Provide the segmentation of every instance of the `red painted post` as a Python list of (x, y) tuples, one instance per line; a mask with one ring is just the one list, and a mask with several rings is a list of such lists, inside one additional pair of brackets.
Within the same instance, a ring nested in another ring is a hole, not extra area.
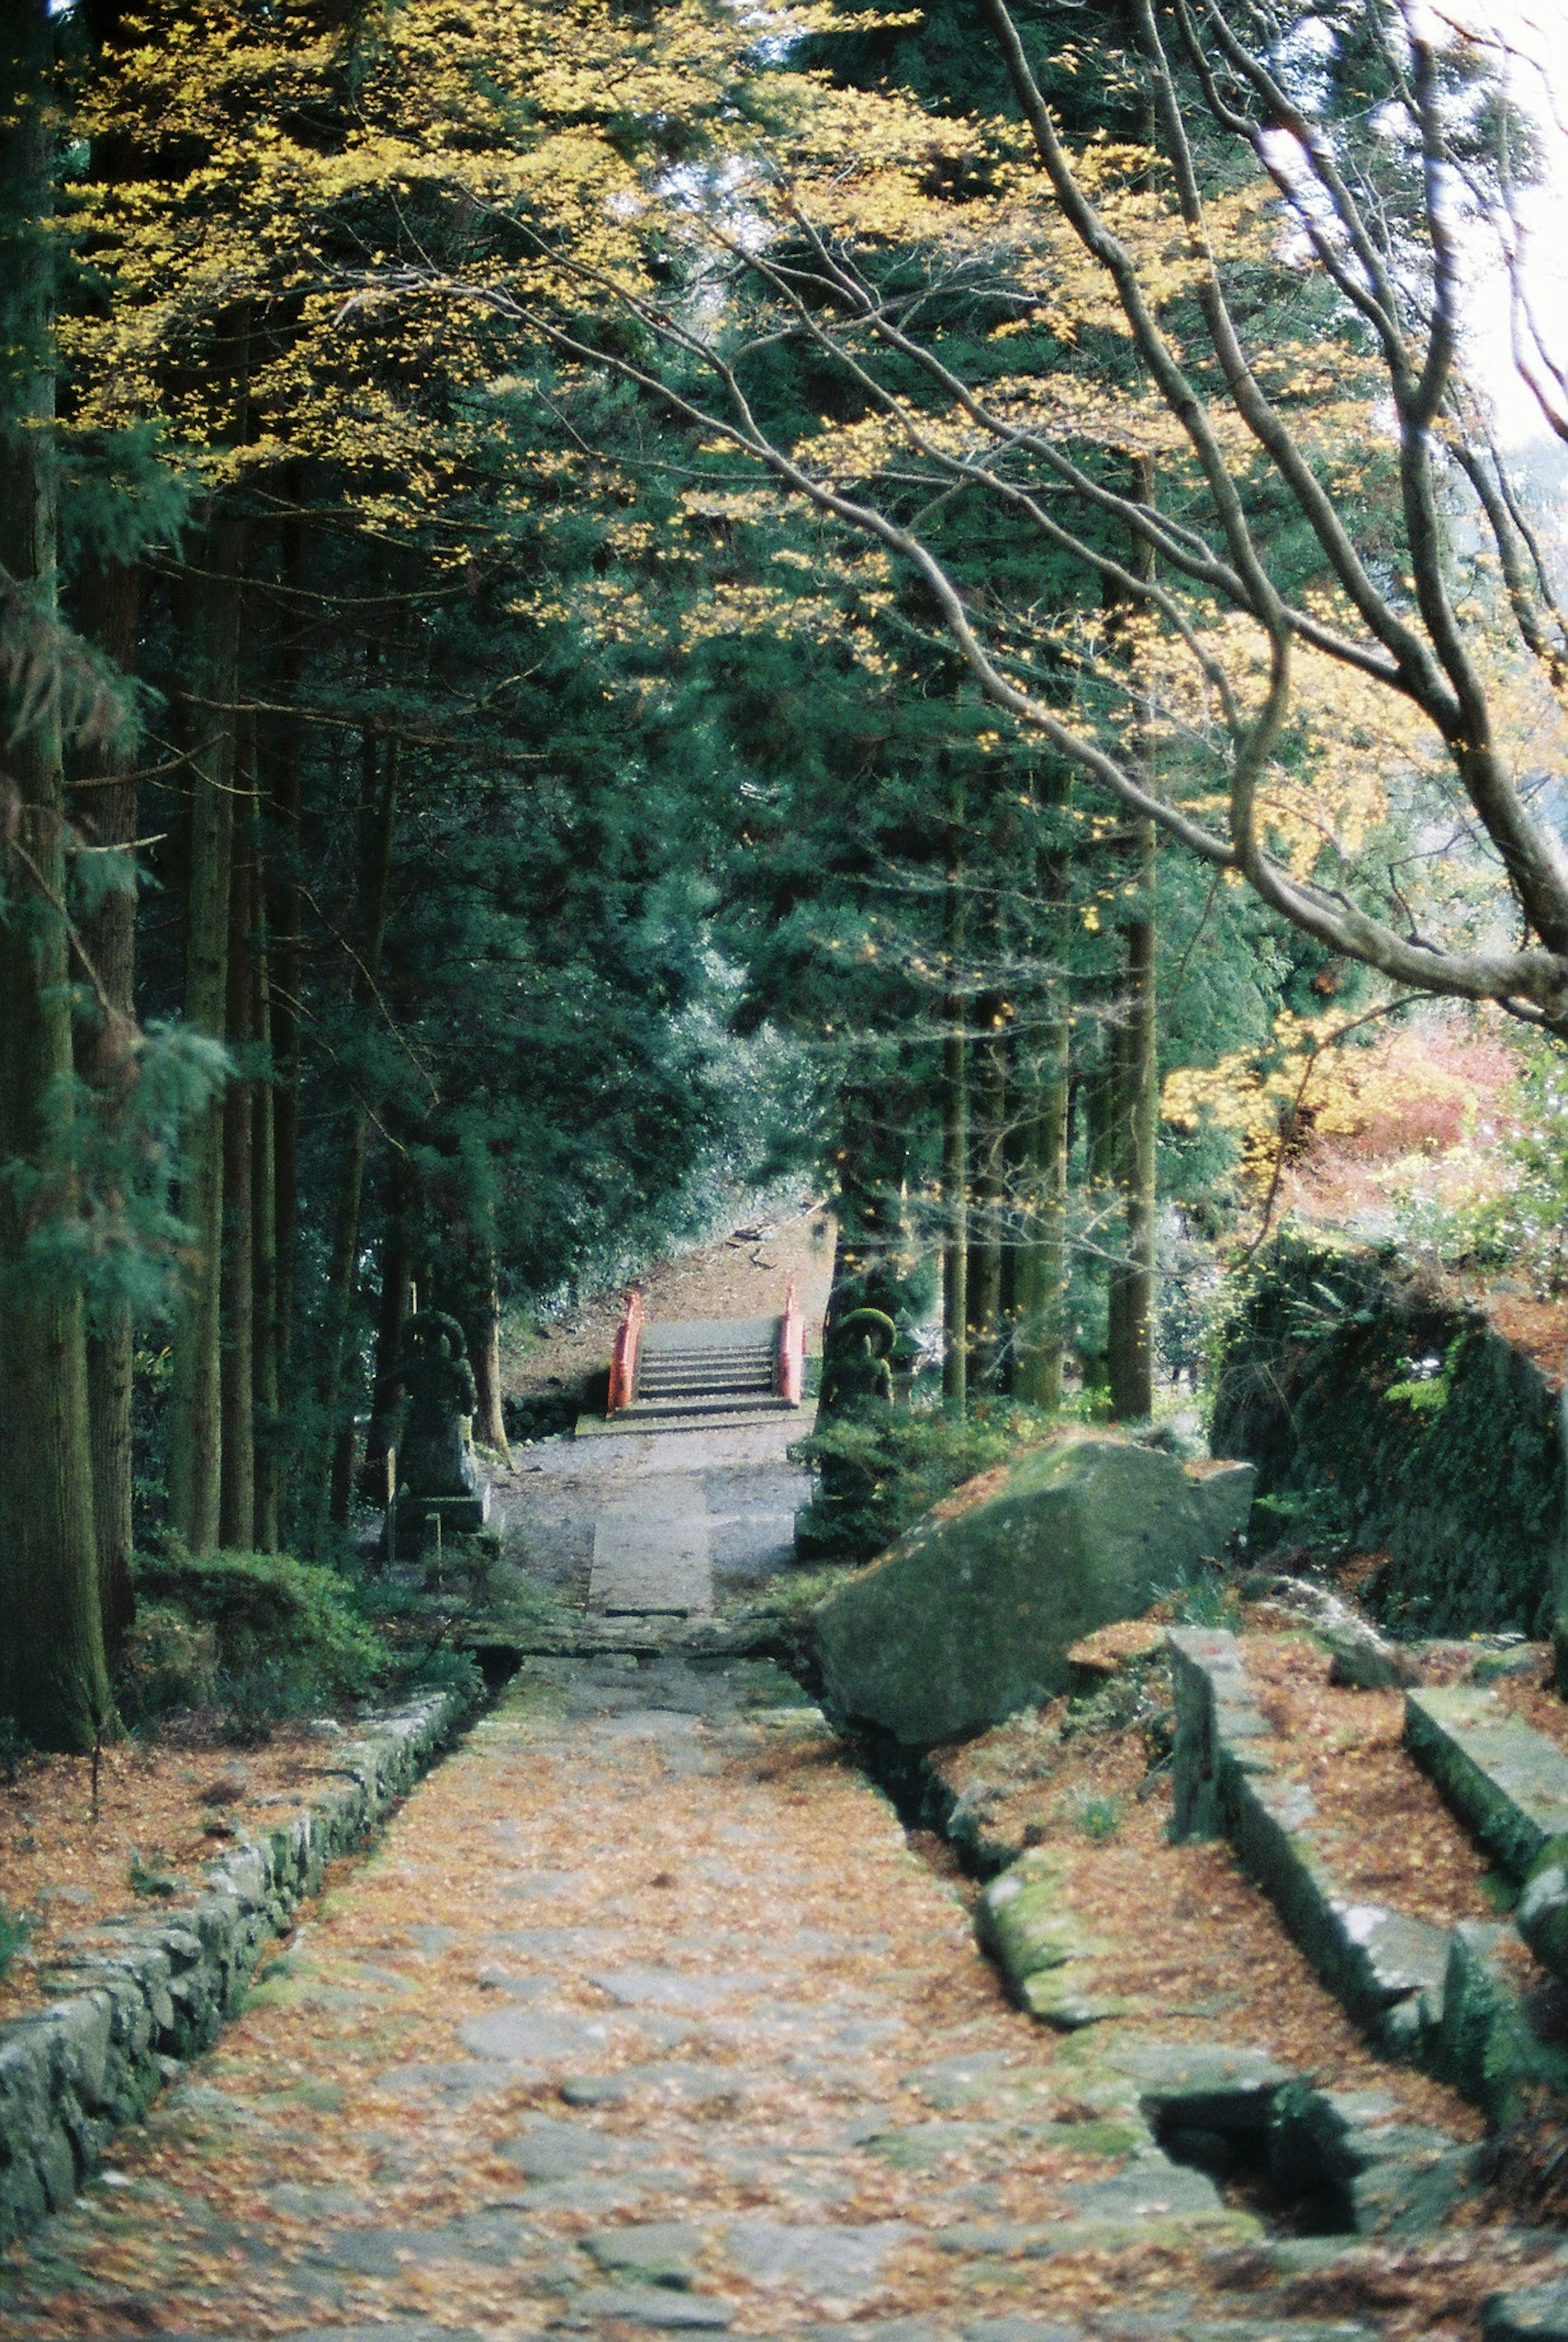
[(779, 1394), (792, 1406), (799, 1406), (803, 1399), (804, 1385), (805, 1327), (797, 1303), (795, 1284), (792, 1278), (787, 1289), (784, 1310), (780, 1324), (777, 1381)]
[(613, 1347), (606, 1415), (612, 1414), (630, 1406), (634, 1393), (638, 1349), (643, 1322), (643, 1312), (640, 1294), (634, 1291), (629, 1295), (625, 1313), (616, 1333)]

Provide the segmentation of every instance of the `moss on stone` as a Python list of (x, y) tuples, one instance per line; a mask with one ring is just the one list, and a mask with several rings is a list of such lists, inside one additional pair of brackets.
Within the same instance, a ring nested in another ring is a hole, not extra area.
[(1245, 1468), (1186, 1466), (1158, 1451), (1112, 1436), (1082, 1436), (1037, 1450), (954, 1493), (877, 1563), (830, 1595), (814, 1614), (814, 1631), (828, 1709), (843, 1719), (876, 1726), (909, 1746), (927, 1746), (972, 1734), (1070, 1686), (1068, 1650), (1079, 1638), (1113, 1620), (1140, 1616), (1160, 1591), (1207, 1556), (1221, 1556), (1245, 1518), (1252, 1484)]
[[(1271, 1542), (1294, 1521), (1302, 1537), (1384, 1548), (1392, 1558), (1361, 1591), (1373, 1613), (1393, 1626), (1428, 1635), (1549, 1627), (1554, 1561), (1564, 1543), (1565, 1509), (1557, 1396), (1536, 1365), (1501, 1338), (1479, 1313), (1457, 1304), (1402, 1266), (1390, 1250), (1286, 1230), (1261, 1257), (1233, 1307), (1219, 1359), (1212, 1431), (1215, 1453), (1250, 1458), (1259, 1467), (1253, 1543)], [(1409, 1404), (1413, 1367), (1430, 1365), (1429, 1384), (1445, 1392), (1441, 1406)]]

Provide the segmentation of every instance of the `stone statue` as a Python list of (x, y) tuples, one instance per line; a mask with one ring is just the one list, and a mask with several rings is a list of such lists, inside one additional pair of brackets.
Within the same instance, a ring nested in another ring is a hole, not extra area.
[(897, 1335), (894, 1321), (881, 1311), (864, 1308), (854, 1310), (828, 1331), (820, 1402), (824, 1415), (841, 1415), (857, 1412), (869, 1404), (891, 1405), (894, 1392), (888, 1356)]
[(411, 1494), (422, 1496), (459, 1496), (474, 1493), (479, 1478), (465, 1439), (464, 1420), (474, 1413), (478, 1397), (459, 1322), (443, 1312), (424, 1309), (407, 1320), (396, 1368), (397, 1382), (407, 1394), (408, 1406), (399, 1442), (400, 1477)]
[(450, 1529), (464, 1530), (481, 1527), (489, 1511), (489, 1485), (482, 1478), (467, 1444), (465, 1418), (471, 1417), (477, 1405), (477, 1392), (461, 1326), (454, 1318), (440, 1311), (424, 1309), (407, 1320), (395, 1371), (395, 1387), (406, 1394), (407, 1406), (397, 1443), (399, 1546), (422, 1535), (426, 1522), (440, 1516)]

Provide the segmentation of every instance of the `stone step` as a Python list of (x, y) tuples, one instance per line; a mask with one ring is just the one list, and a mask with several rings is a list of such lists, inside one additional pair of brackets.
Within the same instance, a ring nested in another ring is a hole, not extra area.
[(737, 1429), (775, 1422), (779, 1415), (789, 1415), (797, 1421), (801, 1436), (812, 1426), (812, 1406), (796, 1407), (782, 1396), (760, 1393), (754, 1396), (636, 1403), (608, 1416), (581, 1416), (574, 1427), (575, 1438), (649, 1435), (666, 1432)]
[(771, 1356), (775, 1354), (778, 1345), (776, 1336), (769, 1335), (729, 1341), (697, 1344), (672, 1341), (663, 1343), (645, 1337), (639, 1347), (639, 1356), (644, 1362), (654, 1360), (664, 1362), (683, 1361), (693, 1362), (724, 1357)]
[(778, 1377), (764, 1373), (739, 1373), (729, 1375), (647, 1375), (635, 1385), (638, 1398), (701, 1398), (713, 1395), (714, 1399), (729, 1391), (773, 1391)]
[(620, 1411), (622, 1416), (642, 1421), (656, 1416), (724, 1416), (737, 1413), (794, 1412), (788, 1400), (769, 1391), (753, 1394), (698, 1393), (675, 1396), (668, 1399), (637, 1398), (628, 1408)]

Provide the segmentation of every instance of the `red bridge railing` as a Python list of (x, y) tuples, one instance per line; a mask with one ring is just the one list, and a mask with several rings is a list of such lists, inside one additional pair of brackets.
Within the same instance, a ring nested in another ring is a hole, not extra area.
[(634, 1394), (638, 1349), (644, 1320), (641, 1295), (634, 1291), (628, 1298), (625, 1313), (616, 1333), (613, 1347), (606, 1414), (612, 1414), (629, 1406)]
[(787, 1288), (784, 1310), (780, 1321), (777, 1374), (778, 1393), (794, 1406), (801, 1404), (804, 1389), (805, 1328), (797, 1303), (795, 1283), (792, 1279)]

